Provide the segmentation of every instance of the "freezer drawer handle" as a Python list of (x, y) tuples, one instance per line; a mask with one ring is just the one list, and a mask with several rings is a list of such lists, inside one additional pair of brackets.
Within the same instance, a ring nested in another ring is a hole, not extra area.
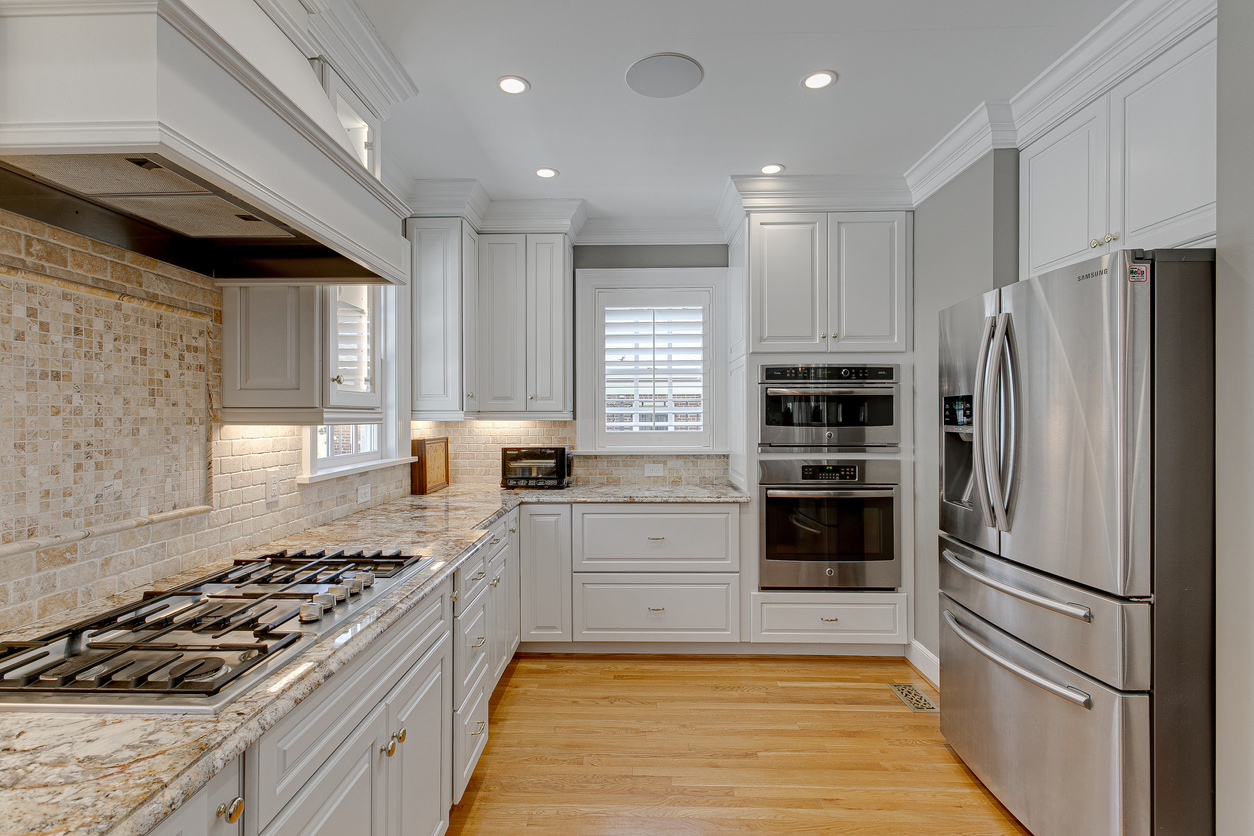
[(1060, 685), (1004, 658), (978, 642), (958, 625), (957, 621), (949, 611), (945, 610), (942, 614), (946, 622), (956, 635), (974, 650), (995, 664), (1031, 683), (1051, 693), (1091, 711), (1092, 703), (1090, 695), (1071, 686)]
[(1046, 597), (1026, 591), (987, 576), (969, 567), (960, 561), (956, 555), (947, 550), (942, 550), (942, 556), (953, 568), (977, 582), (1018, 599), (1057, 613), (1088, 622), (1092, 622), (1092, 613), (1090, 609), (1079, 604), (1058, 602)]

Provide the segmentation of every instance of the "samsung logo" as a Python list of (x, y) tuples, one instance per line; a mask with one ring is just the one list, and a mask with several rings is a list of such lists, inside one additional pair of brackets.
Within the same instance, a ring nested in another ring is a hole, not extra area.
[(1104, 268), (1103, 269), (1081, 275), (1077, 279), (1077, 281), (1081, 281), (1092, 278), (1104, 275), (1108, 273), (1108, 269)]

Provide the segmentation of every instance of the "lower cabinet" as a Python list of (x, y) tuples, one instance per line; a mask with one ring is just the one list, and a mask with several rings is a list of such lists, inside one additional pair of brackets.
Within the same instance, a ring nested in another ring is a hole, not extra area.
[(149, 836), (238, 836), (244, 831), (242, 818), (245, 804), (242, 795), (242, 778), (241, 759), (237, 758), (216, 774), (207, 785), (198, 791), (151, 832)]
[(455, 738), (453, 756), (453, 804), (460, 801), (488, 740), (489, 704), (492, 689), (490, 685), (487, 667), (485, 665), (454, 716), (453, 722)]
[(752, 642), (816, 643), (870, 643), (905, 644), (909, 642), (906, 626), (906, 593), (886, 593), (866, 592), (840, 593), (769, 592), (752, 594)]
[(739, 641), (739, 578), (737, 574), (657, 573), (575, 573), (574, 578), (574, 638), (579, 641), (675, 641), (730, 642)]
[(522, 641), (537, 642), (572, 641), (571, 604), (572, 582), (571, 505), (522, 505), (519, 523), (520, 565), (521, 581), (520, 588)]

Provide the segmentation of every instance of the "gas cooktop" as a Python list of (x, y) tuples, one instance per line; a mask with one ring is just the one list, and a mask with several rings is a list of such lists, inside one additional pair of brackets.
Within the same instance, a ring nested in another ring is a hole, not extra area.
[(237, 560), (234, 566), (169, 590), (146, 593), (136, 602), (29, 641), (0, 643), (0, 710), (124, 711), (214, 713), (264, 676), (280, 668), (319, 637), (335, 629), (404, 578), (431, 563), (432, 558), (396, 553), (282, 551), (256, 558)]

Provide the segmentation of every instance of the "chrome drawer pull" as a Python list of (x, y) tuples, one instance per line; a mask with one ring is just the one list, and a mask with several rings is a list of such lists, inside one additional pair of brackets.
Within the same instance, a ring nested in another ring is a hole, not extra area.
[(471, 579), (473, 581), (478, 581), (486, 576), (486, 571), (481, 570), (475, 574)]
[(661, 541), (666, 539), (664, 536), (660, 537), (656, 537), (650, 536), (647, 540), (654, 541)]
[(489, 545), (493, 545), (497, 544), (501, 542), (501, 538), (494, 538), (490, 541)]
[(469, 736), (477, 736), (483, 732), (485, 725), (485, 721), (479, 721), (477, 725), (477, 729), (475, 732), (471, 732)]
[(959, 560), (957, 556), (948, 550), (942, 550), (942, 557), (958, 571), (977, 582), (1018, 599), (1060, 614), (1088, 622), (1092, 622), (1092, 614), (1090, 608), (1074, 603), (1062, 603), (1046, 597), (1020, 589), (1009, 584), (996, 580), (967, 566)]
[(471, 649), (482, 647), (486, 641), (486, 637), (477, 637), (477, 643), (471, 645)]
[(949, 611), (945, 610), (942, 615), (946, 622), (957, 636), (974, 650), (995, 664), (1029, 682), (1051, 693), (1086, 709), (1092, 710), (1092, 701), (1090, 695), (1073, 687), (1058, 684), (1002, 657), (989, 648), (981, 644), (958, 625), (957, 621)]
[(828, 622), (837, 622), (839, 619), (834, 617), (832, 618), (821, 617), (821, 621)]
[(659, 608), (648, 607), (648, 610), (652, 612), (660, 612), (665, 611), (665, 607)]

